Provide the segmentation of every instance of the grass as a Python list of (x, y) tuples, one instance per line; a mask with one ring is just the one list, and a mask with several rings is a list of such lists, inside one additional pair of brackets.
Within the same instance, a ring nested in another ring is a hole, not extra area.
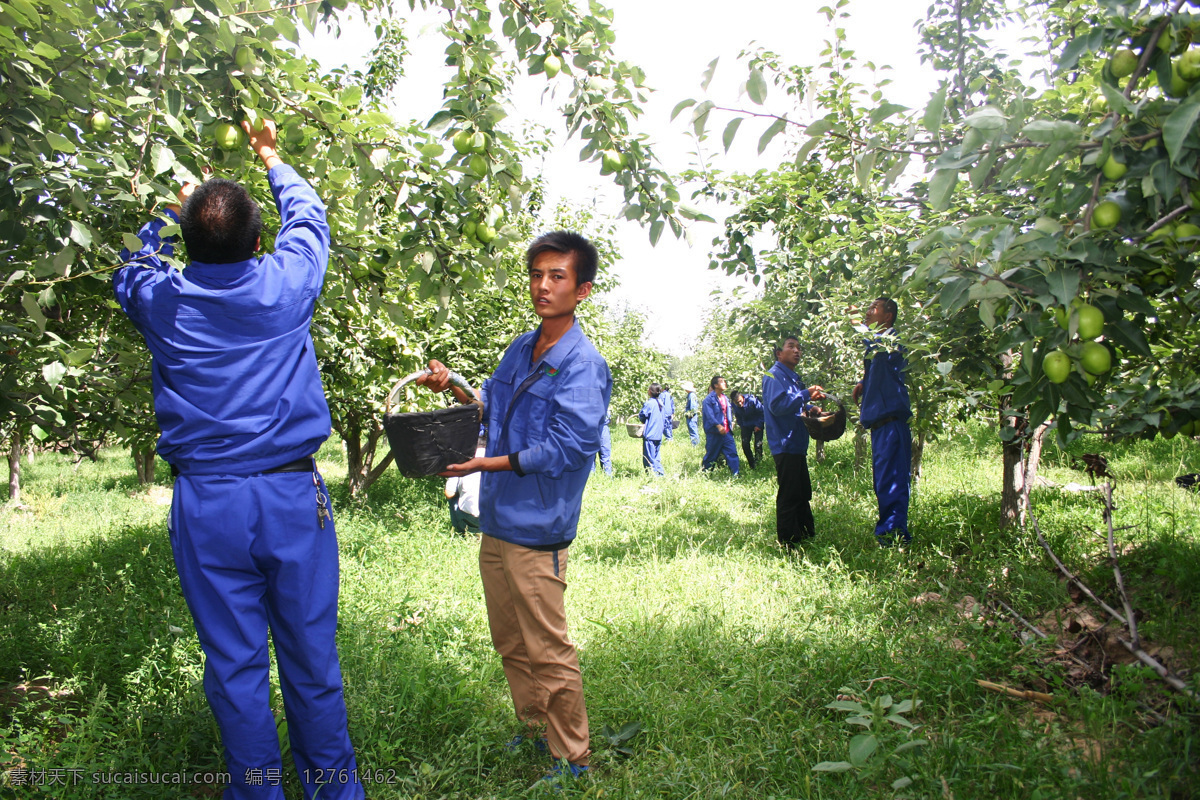
[[(564, 795), (619, 798), (1192, 797), (1197, 793), (1197, 714), (1139, 667), (1121, 664), (1109, 670), (1112, 682), (1079, 681), (1054, 654), (1063, 642), (1026, 640), (1012, 621), (963, 602), (992, 593), (1036, 621), (1072, 602), (1030, 533), (998, 530), (1000, 451), (987, 429), (968, 427), (927, 449), (926, 472), (910, 513), (916, 544), (906, 552), (879, 550), (871, 537), (875, 511), (869, 471), (855, 471), (849, 437), (829, 446), (826, 462), (812, 465), (818, 538), (791, 557), (774, 545), (774, 473), (770, 460), (739, 478), (699, 474), (700, 453), (681, 438), (663, 448), (667, 479), (644, 477), (638, 440), (615, 439), (616, 478), (592, 477), (568, 571), (568, 613), (580, 652), (595, 748), (593, 776), (564, 786)], [(76, 467), (49, 453), (25, 468), (24, 508), (0, 510), (0, 763), (7, 769), (61, 770), (62, 784), (1, 789), (24, 797), (215, 797), (212, 787), (117, 786), (92, 782), (92, 773), (220, 771), (220, 744), (201, 689), (202, 659), (174, 571), (165, 530), (169, 477), (160, 465), (159, 487), (138, 487), (127, 455), (114, 451)], [(346, 467), (336, 446), (325, 447), (320, 462), (333, 491), (341, 551), (342, 584), (339, 641), (351, 727), (361, 769), (386, 781), (368, 788), (372, 798), (501, 798), (543, 794), (535, 784), (548, 765), (531, 750), (508, 753), (501, 746), (516, 730), (502, 671), (488, 637), (474, 541), (452, 534), (438, 481), (410, 481), (391, 471), (357, 504), (339, 489)], [(1058, 484), (1088, 479), (1068, 466), (1084, 450), (1102, 450), (1117, 478), (1117, 514), (1124, 572), (1142, 616), (1141, 631), (1178, 670), (1200, 659), (1200, 499), (1173, 486), (1173, 475), (1200, 470), (1200, 447), (1178, 439), (1115, 445), (1094, 440), (1046, 453), (1042, 474)], [(1060, 556), (1105, 597), (1117, 599), (1098, 532), (1102, 523), (1093, 495), (1046, 488), (1034, 493), (1039, 523)], [(983, 690), (977, 679), (1055, 694), (1049, 708)], [(878, 704), (866, 730), (827, 706), (841, 696)], [(868, 732), (879, 750), (841, 774), (812, 770), (820, 762), (846, 762)], [(920, 701), (906, 717), (917, 731), (885, 720), (884, 698)], [(633, 721), (643, 726), (624, 756), (604, 734)], [(288, 776), (287, 796), (299, 797), (297, 780)]]

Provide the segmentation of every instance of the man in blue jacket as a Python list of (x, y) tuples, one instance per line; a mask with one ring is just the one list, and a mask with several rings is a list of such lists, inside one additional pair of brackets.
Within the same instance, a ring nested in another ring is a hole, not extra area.
[[(596, 248), (579, 234), (557, 231), (538, 238), (527, 251), (530, 296), (541, 326), (517, 338), (509, 347), (492, 377), (484, 382), (481, 393), (488, 430), (487, 455), (448, 467), (446, 477), (483, 471), (480, 508), (481, 545), (480, 566), (493, 644), (500, 654), (518, 718), (526, 724), (521, 736), (534, 735), (544, 726), (549, 754), (574, 776), (586, 771), (590, 756), (589, 731), (577, 653), (568, 636), (564, 602), (568, 549), (575, 537), (591, 461), (599, 449), (600, 423), (610, 402), (612, 379), (607, 363), (583, 333), (575, 317), (575, 307), (589, 295), (599, 265)], [(417, 381), (438, 392), (450, 386), (445, 366), (431, 360), (431, 375)], [(471, 401), (463, 390), (453, 387), (460, 402)]]
[(860, 423), (871, 432), (874, 486), (880, 514), (874, 533), (880, 545), (887, 547), (911, 541), (907, 520), (910, 491), (911, 457), (911, 434), (908, 421), (912, 415), (909, 396), (905, 381), (906, 361), (903, 348), (896, 340), (895, 324), (898, 308), (891, 298), (878, 298), (867, 310), (863, 321), (877, 331), (866, 343), (866, 355), (863, 380), (854, 388), (853, 399), (861, 400)]
[(777, 538), (785, 548), (792, 549), (804, 540), (815, 536), (815, 525), (811, 508), (812, 487), (806, 458), (809, 436), (801, 416), (813, 401), (824, 398), (823, 388), (816, 386), (807, 388), (796, 371), (801, 355), (798, 339), (788, 336), (777, 352), (777, 361), (763, 377), (762, 396), (765, 409), (766, 438), (777, 469), (778, 488), (776, 503)]
[(734, 391), (730, 396), (733, 402), (733, 411), (741, 433), (742, 446), (749, 468), (754, 469), (762, 457), (763, 442), (764, 410), (762, 403), (753, 395)]
[(653, 382), (648, 389), (648, 397), (638, 415), (639, 420), (644, 423), (642, 435), (643, 443), (643, 468), (655, 475), (664, 476), (665, 472), (660, 459), (660, 452), (665, 426), (666, 409), (662, 400), (662, 390), (659, 384)]
[(719, 458), (723, 456), (733, 477), (739, 476), (739, 463), (732, 433), (733, 416), (729, 399), (725, 394), (727, 383), (721, 375), (715, 375), (710, 383), (710, 392), (702, 402), (702, 411), (706, 441), (706, 452), (702, 462), (702, 470), (706, 472), (714, 469)]
[(674, 425), (673, 418), (675, 407), (674, 399), (669, 386), (663, 383), (660, 398), (662, 400), (664, 417), (663, 434), (663, 443), (670, 442), (673, 438), (673, 429)]
[(309, 328), (327, 267), (330, 241), (324, 206), (312, 188), (277, 156), (275, 123), (267, 121), (260, 132), (249, 130), (250, 145), (263, 163), (282, 220), (273, 254), (257, 258), (261, 212), (244, 188), (228, 180), (212, 180), (180, 190), (181, 206), (167, 206), (167, 215), (179, 222), (191, 263), (181, 272), (163, 260), (174, 253), (173, 239), (160, 237), (165, 218), (150, 221), (138, 234), (143, 246), (136, 253), (122, 252), (125, 263), (112, 277), (117, 301), (145, 339), (152, 356), (152, 391), (161, 434), (157, 449), (176, 475), (169, 524), (170, 541), (182, 588), (205, 655), (204, 689), (220, 730), (230, 780), (224, 798), (283, 798), (280, 744), (270, 704), (268, 630), (274, 644), (292, 754), (307, 798), (363, 798), (350, 739), (335, 639), (338, 589), (338, 550), (327, 490), (312, 458), (332, 429)]
[(690, 381), (685, 380), (680, 383), (685, 393), (684, 417), (691, 445), (694, 447), (699, 445), (699, 419), (701, 408), (694, 384)]

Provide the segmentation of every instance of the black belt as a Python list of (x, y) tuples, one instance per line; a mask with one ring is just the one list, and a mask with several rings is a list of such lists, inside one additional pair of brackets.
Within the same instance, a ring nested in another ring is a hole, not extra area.
[(901, 418), (897, 416), (890, 416), (882, 419), (870, 426), (870, 430), (874, 431), (891, 422), (900, 421)]
[[(279, 466), (254, 473), (255, 474), (294, 473), (305, 472), (313, 472), (315, 468), (313, 457), (309, 456), (295, 460)], [(175, 465), (171, 464), (170, 466), (172, 477), (178, 477), (181, 473)]]

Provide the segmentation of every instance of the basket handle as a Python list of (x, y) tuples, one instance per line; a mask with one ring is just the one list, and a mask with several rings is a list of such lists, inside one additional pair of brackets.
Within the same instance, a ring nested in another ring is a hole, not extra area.
[[(390, 413), (392, 405), (399, 391), (409, 384), (425, 376), (432, 374), (430, 369), (426, 368), (412, 373), (403, 378), (392, 388), (387, 397), (385, 405), (385, 414)], [(451, 383), (463, 389), (471, 396), (473, 404), (477, 405), (481, 420), (483, 407), (475, 391), (466, 379), (452, 370), (448, 370)]]

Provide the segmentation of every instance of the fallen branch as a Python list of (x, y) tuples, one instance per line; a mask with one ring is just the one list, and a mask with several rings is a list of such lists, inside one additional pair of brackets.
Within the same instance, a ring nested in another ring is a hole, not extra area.
[(989, 598), (998, 604), (1004, 609), (1016, 620), (1022, 624), (1041, 639), (1047, 639), (1048, 635), (1022, 617), (1018, 613), (1002, 600), (997, 597), (993, 596)]
[[(1116, 635), (1116, 640), (1141, 662), (1148, 666), (1170, 686), (1194, 701), (1200, 702), (1200, 697), (1182, 680), (1171, 672), (1155, 658), (1147, 653), (1134, 643)], [(1128, 627), (1129, 623), (1125, 616), (1097, 598), (1094, 593), (1059, 560), (1045, 539), (1032, 512), (1029, 516), (1032, 523), (1039, 542), (1063, 575), (1115, 619)]]
[(1011, 697), (1047, 704), (1052, 703), (1054, 699), (1053, 695), (1029, 690), (1020, 690), (1010, 687), (980, 679), (976, 679), (976, 683), (982, 688), (1004, 694)]
[(1124, 607), (1132, 645), (1136, 648), (1140, 647), (1135, 614), (1125, 589), (1123, 577), (1118, 564), (1118, 559), (1115, 547), (1112, 513), (1113, 509), (1112, 500), (1112, 485), (1107, 481), (1104, 485), (1104, 517), (1108, 528), (1107, 542), (1111, 565), (1113, 569), (1116, 583)]

